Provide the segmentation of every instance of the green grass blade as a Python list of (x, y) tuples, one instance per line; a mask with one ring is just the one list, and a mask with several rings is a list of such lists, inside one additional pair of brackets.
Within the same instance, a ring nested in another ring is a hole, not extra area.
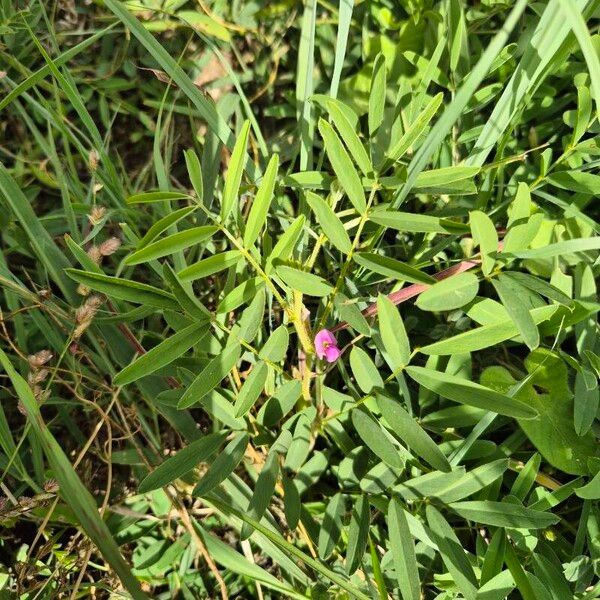
[(344, 578), (317, 560), (312, 558), (294, 545), (290, 543), (278, 533), (266, 527), (246, 514), (229, 505), (227, 505), (213, 496), (211, 496), (209, 500), (211, 504), (215, 505), (220, 511), (227, 515), (232, 514), (259, 532), (281, 549), (303, 562), (322, 576), (346, 591), (359, 600), (370, 600), (369, 596), (363, 593), (351, 583), (349, 579)]
[(424, 168), (433, 154), (451, 130), (454, 124), (487, 74), (493, 62), (504, 46), (510, 34), (518, 22), (527, 5), (527, 0), (518, 0), (505, 22), (502, 29), (496, 34), (458, 92), (455, 98), (435, 124), (409, 165), (406, 182), (395, 195), (392, 205), (393, 208), (398, 208), (406, 198), (411, 190), (419, 174)]
[(562, 10), (566, 15), (572, 29), (576, 37), (587, 64), (590, 76), (592, 90), (595, 101), (598, 118), (600, 118), (600, 60), (596, 49), (592, 41), (588, 28), (580, 10), (572, 0), (558, 0)]
[[(105, 4), (123, 23), (127, 27), (165, 71), (181, 89), (194, 105), (217, 138), (229, 148), (233, 149), (235, 141), (234, 135), (225, 121), (218, 112), (213, 102), (208, 98), (195, 86), (190, 78), (164, 48), (128, 10), (120, 0), (105, 0)], [(251, 176), (255, 176), (256, 172), (252, 161), (247, 161), (247, 167)]]
[(339, 4), (338, 25), (335, 54), (334, 65), (330, 89), (330, 96), (335, 99), (337, 96), (342, 69), (345, 56), (352, 15), (354, 4), (354, 0), (340, 0)]
[[(496, 104), (477, 140), (473, 151), (467, 160), (467, 164), (482, 165), (498, 140), (504, 134), (523, 102), (541, 82), (548, 73), (552, 65), (559, 65), (563, 63), (565, 55), (561, 47), (570, 31), (569, 21), (565, 19), (558, 2), (549, 2), (535, 30), (519, 64), (516, 68), (502, 95)], [(587, 13), (591, 9), (598, 6), (597, 0), (577, 0), (578, 7)]]
[(300, 139), (300, 171), (311, 170), (312, 166), (314, 125), (312, 121), (312, 105), (309, 99), (313, 93), (313, 80), (314, 58), (317, 0), (307, 0), (303, 13), (298, 51), (298, 57), (296, 85), (296, 97)]
[(4, 351), (0, 348), (0, 362), (11, 381), (18, 396), (27, 413), (28, 421), (42, 447), (60, 487), (60, 493), (66, 503), (70, 506), (82, 527), (117, 574), (126, 588), (135, 600), (143, 600), (148, 598), (142, 591), (138, 581), (132, 574), (108, 528), (100, 516), (94, 499), (79, 478), (61, 447), (44, 422), (36, 400), (27, 382), (16, 371)]

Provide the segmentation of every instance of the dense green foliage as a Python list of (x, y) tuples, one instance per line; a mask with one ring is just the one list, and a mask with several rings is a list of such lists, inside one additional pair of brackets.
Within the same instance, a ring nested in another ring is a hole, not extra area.
[(0, 132), (0, 598), (24, 598), (434, 598), (556, 600), (600, 598), (600, 510), (598, 277), (600, 241), (600, 69), (599, 0), (339, 0), (260, 0), (15, 1), (0, 1)]

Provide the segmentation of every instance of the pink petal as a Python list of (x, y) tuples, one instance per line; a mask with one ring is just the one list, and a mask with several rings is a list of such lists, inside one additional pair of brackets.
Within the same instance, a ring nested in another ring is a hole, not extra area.
[(325, 358), (327, 362), (332, 363), (336, 361), (341, 355), (341, 350), (336, 346), (332, 345), (325, 348)]
[(329, 347), (336, 346), (337, 342), (335, 337), (330, 331), (326, 329), (321, 329), (315, 337), (315, 346), (316, 352), (318, 357), (322, 359), (326, 356), (326, 349)]

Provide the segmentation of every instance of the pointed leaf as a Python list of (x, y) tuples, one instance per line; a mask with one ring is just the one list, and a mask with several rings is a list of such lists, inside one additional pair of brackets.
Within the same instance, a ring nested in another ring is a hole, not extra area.
[(208, 333), (206, 322), (198, 324), (194, 323), (172, 335), (144, 354), (140, 355), (137, 359), (118, 373), (113, 379), (114, 385), (125, 385), (151, 374), (174, 361), (203, 339)]
[(307, 201), (312, 210), (315, 214), (320, 225), (323, 231), (331, 243), (342, 252), (346, 254), (350, 253), (352, 247), (352, 243), (342, 223), (329, 204), (313, 192), (307, 191), (306, 196)]
[(254, 244), (266, 222), (268, 212), (273, 196), (279, 165), (279, 159), (276, 153), (271, 158), (254, 199), (245, 225), (243, 242), (245, 247), (249, 248)]
[(208, 469), (194, 489), (191, 495), (198, 496), (204, 496), (228, 478), (241, 461), (247, 448), (249, 439), (247, 433), (240, 433), (235, 436), (211, 464)]
[(447, 472), (451, 472), (451, 467), (446, 457), (441, 451), (438, 446), (411, 416), (404, 409), (398, 401), (394, 400), (383, 394), (377, 393), (377, 404), (390, 428), (412, 451), (422, 458), (433, 467), (441, 471)]
[(263, 390), (267, 379), (268, 369), (267, 364), (261, 361), (255, 365), (239, 392), (236, 400), (234, 409), (235, 411), (234, 416), (239, 417), (244, 416), (252, 407), (259, 397)]
[(185, 230), (168, 236), (158, 241), (149, 244), (138, 250), (130, 255), (125, 259), (125, 263), (129, 265), (135, 265), (157, 259), (191, 247), (208, 239), (219, 229), (213, 226), (201, 226)]
[(476, 383), (447, 373), (443, 373), (422, 367), (413, 367), (405, 369), (409, 376), (421, 385), (445, 398), (458, 402), (516, 418), (525, 419), (532, 419), (538, 416), (537, 411), (524, 403)]
[(226, 173), (220, 214), (222, 223), (226, 221), (236, 204), (247, 155), (246, 150), (250, 126), (250, 122), (248, 119), (242, 127), (240, 134), (236, 142), (232, 152), (227, 173)]
[(324, 142), (327, 155), (335, 173), (342, 187), (355, 208), (362, 215), (366, 210), (366, 203), (361, 180), (347, 152), (343, 146), (339, 138), (329, 123), (320, 118), (318, 127)]
[(203, 259), (185, 268), (178, 273), (178, 277), (184, 282), (194, 281), (214, 274), (236, 265), (242, 259), (242, 254), (237, 250), (229, 250)]
[(210, 361), (187, 388), (181, 397), (178, 404), (179, 409), (186, 408), (199, 402), (220, 383), (238, 361), (241, 351), (240, 344), (232, 344), (221, 353)]
[(404, 324), (398, 309), (386, 296), (380, 294), (377, 299), (378, 313), (380, 332), (385, 350), (389, 358), (390, 366), (394, 372), (407, 365), (410, 361), (411, 353), (409, 340), (405, 329)]
[(226, 437), (226, 433), (220, 432), (206, 435), (193, 442), (165, 460), (156, 468), (143, 479), (138, 488), (139, 493), (145, 493), (165, 486), (182, 477), (196, 467), (202, 462), (206, 462), (219, 448)]
[(158, 308), (177, 309), (178, 305), (174, 297), (169, 293), (149, 285), (102, 274), (72, 269), (64, 269), (68, 276), (87, 287), (105, 294), (110, 297), (138, 304), (153, 306)]
[(393, 497), (389, 502), (387, 516), (390, 545), (395, 569), (396, 577), (401, 594), (403, 600), (421, 600), (421, 587), (418, 570), (418, 566), (412, 537), (404, 511), (398, 499)]

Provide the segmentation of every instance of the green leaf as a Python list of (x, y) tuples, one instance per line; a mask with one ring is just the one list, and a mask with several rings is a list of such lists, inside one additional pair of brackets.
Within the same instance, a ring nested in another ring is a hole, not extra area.
[(366, 496), (360, 495), (353, 506), (348, 533), (348, 539), (346, 555), (346, 563), (345, 568), (346, 574), (351, 575), (360, 567), (365, 553), (370, 525), (370, 509), (369, 502)]
[(412, 537), (404, 511), (397, 498), (392, 498), (388, 506), (387, 519), (390, 544), (397, 581), (403, 600), (421, 600), (421, 585), (419, 577), (417, 561)]
[(535, 453), (529, 460), (519, 473), (511, 489), (511, 495), (522, 501), (524, 501), (535, 482), (541, 462), (541, 454)]
[[(548, 3), (530, 38), (530, 42), (524, 50), (521, 59), (504, 88), (503, 94), (496, 103), (483, 128), (466, 163), (482, 165), (513, 122), (517, 112), (521, 111), (527, 100), (541, 84), (546, 76), (554, 70), (554, 66), (565, 61), (570, 44), (564, 44), (569, 32), (569, 25), (562, 16), (558, 3)], [(506, 31), (507, 37), (515, 24), (513, 17), (518, 20), (526, 5), (521, 3), (515, 6), (509, 18), (510, 26)], [(505, 46), (506, 36), (501, 45)]]
[(415, 120), (406, 130), (402, 136), (395, 144), (389, 152), (388, 155), (389, 160), (394, 163), (404, 156), (404, 155), (422, 135), (425, 131), (428, 125), (437, 112), (443, 100), (443, 93), (440, 92), (432, 98), (423, 111), (419, 114)]
[(183, 151), (189, 178), (196, 195), (196, 201), (202, 205), (204, 196), (204, 188), (201, 163), (196, 153), (191, 149)]
[(257, 421), (266, 427), (271, 427), (281, 419), (292, 409), (302, 392), (302, 386), (300, 380), (293, 379), (284, 383), (276, 389), (274, 394), (261, 408), (257, 417)]
[(187, 388), (181, 397), (178, 404), (179, 409), (186, 408), (199, 402), (220, 383), (236, 364), (240, 356), (241, 348), (239, 344), (232, 344), (221, 353), (210, 361)]
[(560, 562), (555, 559), (551, 560), (547, 557), (537, 552), (532, 555), (532, 559), (534, 571), (539, 580), (543, 582), (546, 587), (550, 590), (552, 600), (562, 600), (567, 598), (571, 599), (572, 593), (563, 573), (563, 568)]
[[(539, 413), (539, 419), (520, 421), (520, 426), (546, 461), (561, 471), (575, 475), (585, 475), (589, 473), (588, 459), (597, 455), (597, 444), (593, 435), (589, 432), (583, 436), (578, 436), (573, 426), (573, 398), (568, 386), (568, 377), (566, 365), (561, 359), (547, 350), (539, 348), (530, 354), (525, 360), (525, 365), (530, 376), (526, 384), (520, 386), (514, 397), (529, 405)], [(510, 373), (502, 367), (489, 367), (482, 372), (481, 380), (483, 384), (505, 393), (517, 383)]]
[(574, 400), (574, 425), (576, 433), (580, 436), (585, 435), (590, 429), (596, 418), (600, 401), (600, 391), (593, 375), (590, 376), (594, 381), (595, 387), (588, 389), (583, 372), (577, 372), (575, 377)]
[(278, 533), (273, 531), (259, 522), (253, 519), (245, 513), (229, 505), (219, 501), (217, 498), (211, 497), (211, 503), (227, 515), (232, 514), (250, 525), (278, 547), (282, 549), (288, 554), (300, 560), (324, 577), (348, 592), (354, 597), (360, 600), (370, 600), (369, 596), (365, 595), (348, 580), (337, 573), (331, 570), (319, 561), (306, 554), (294, 545), (289, 542)]
[(173, 309), (178, 309), (178, 303), (172, 295), (150, 285), (97, 273), (90, 272), (73, 269), (65, 269), (66, 274), (77, 282), (97, 291), (105, 294), (110, 297), (138, 304), (153, 306), (158, 308)]
[(515, 324), (526, 345), (532, 350), (538, 347), (540, 342), (540, 337), (538, 329), (527, 307), (519, 295), (517, 288), (510, 279), (505, 277), (501, 274), (498, 278), (492, 281), (500, 300)]
[[(437, 189), (438, 193), (443, 193), (448, 187), (448, 193), (454, 190), (454, 185), (466, 180), (470, 180), (479, 173), (479, 167), (465, 166), (453, 166), (421, 172), (417, 177), (414, 186), (424, 193), (428, 190), (432, 190), (433, 194)], [(459, 186), (458, 190), (464, 189)], [(474, 191), (474, 186), (471, 186)]]
[(350, 365), (354, 376), (361, 390), (365, 393), (369, 393), (376, 388), (383, 388), (384, 384), (383, 380), (377, 368), (366, 352), (357, 346), (354, 346), (350, 354)]
[(483, 586), (490, 581), (496, 576), (501, 573), (504, 561), (506, 539), (503, 529), (498, 529), (493, 534), (485, 554), (480, 577), (480, 585)]
[(574, 4), (568, 0), (559, 0), (560, 6), (562, 11), (566, 16), (570, 26), (576, 37), (585, 59), (590, 76), (593, 95), (595, 100), (598, 118), (600, 119), (600, 60), (584, 18), (580, 9)]
[(600, 470), (587, 484), (580, 487), (575, 490), (576, 495), (583, 499), (588, 500), (596, 500), (600, 499)]
[[(490, 347), (515, 337), (520, 333), (511, 318), (495, 323), (475, 328), (471, 330), (423, 347), (418, 350), (424, 354), (433, 355), (447, 355), (471, 352)], [(548, 320), (557, 310), (557, 306), (545, 306), (529, 311), (536, 325)]]
[(266, 222), (269, 209), (273, 196), (279, 165), (279, 159), (276, 153), (271, 158), (254, 199), (245, 225), (243, 241), (245, 247), (249, 248), (254, 244)]
[(171, 212), (164, 217), (155, 222), (148, 230), (144, 236), (140, 240), (137, 245), (138, 250), (146, 246), (156, 238), (161, 233), (182, 219), (186, 217), (196, 210), (196, 206), (189, 206)]
[(481, 211), (471, 211), (469, 214), (472, 234), (475, 245), (480, 247), (482, 259), (482, 270), (484, 275), (488, 276), (494, 268), (495, 260), (493, 256), (498, 250), (498, 237), (495, 226), (489, 217)]
[(172, 291), (176, 299), (179, 306), (190, 316), (197, 320), (210, 320), (212, 316), (209, 310), (194, 296), (193, 292), (180, 281), (176, 273), (168, 263), (163, 264), (163, 277)]
[(243, 125), (240, 133), (233, 149), (229, 163), (228, 170), (225, 177), (221, 207), (221, 221), (225, 222), (236, 204), (242, 177), (246, 160), (246, 151), (250, 126), (250, 121), (246, 120)]
[(305, 171), (312, 168), (314, 137), (314, 120), (312, 116), (312, 105), (309, 100), (313, 93), (314, 85), (313, 81), (315, 62), (315, 40), (317, 17), (317, 0), (308, 0), (304, 6), (301, 23), (296, 70), (295, 87), (296, 112), (298, 123), (298, 136), (300, 144), (300, 170)]
[(509, 502), (496, 502), (495, 501), (467, 501), (451, 503), (450, 508), (464, 518), (474, 522), (498, 527), (532, 529), (546, 528), (559, 522), (561, 518), (549, 513), (531, 509)]
[(571, 298), (554, 286), (539, 278), (530, 274), (512, 271), (503, 272), (503, 278), (513, 280), (518, 284), (527, 288), (549, 299), (565, 305), (570, 305), (572, 301)]
[(521, 401), (510, 397), (471, 381), (447, 373), (443, 373), (422, 367), (406, 367), (407, 374), (419, 384), (443, 397), (457, 402), (520, 419), (532, 419), (538, 416), (538, 411)]
[(182, 477), (191, 471), (201, 463), (208, 461), (221, 445), (225, 438), (227, 433), (221, 432), (205, 435), (182, 449), (173, 456), (169, 457), (143, 479), (138, 488), (139, 493), (146, 493), (165, 486)]
[(432, 311), (448, 311), (463, 307), (474, 299), (478, 292), (479, 286), (478, 278), (472, 273), (464, 272), (437, 282), (420, 294), (415, 303), (421, 310)]
[(369, 157), (363, 145), (355, 131), (355, 127), (349, 120), (346, 113), (349, 109), (339, 101), (328, 98), (325, 103), (328, 112), (333, 122), (352, 157), (365, 177), (369, 176), (373, 170)]
[(332, 553), (340, 538), (342, 529), (342, 518), (346, 510), (345, 501), (345, 496), (338, 492), (332, 496), (327, 505), (319, 532), (318, 545), (318, 555), (321, 560), (327, 559)]
[(242, 256), (241, 252), (237, 250), (228, 250), (201, 260), (185, 268), (178, 273), (178, 277), (184, 282), (194, 281), (214, 274), (236, 265), (241, 260)]
[(514, 550), (511, 544), (507, 542), (505, 546), (505, 562), (512, 576), (516, 586), (520, 593), (523, 600), (538, 600), (538, 595), (534, 592), (527, 574), (524, 570), (521, 563)]
[[(234, 137), (226, 122), (217, 110), (213, 101), (195, 86), (193, 82), (176, 61), (168, 52), (127, 9), (123, 3), (118, 0), (106, 0), (105, 4), (123, 23), (127, 27), (146, 49), (149, 53), (167, 73), (190, 100), (210, 129), (219, 139), (222, 143), (231, 149), (233, 145)], [(252, 176), (255, 172), (255, 168), (251, 164), (248, 170)]]
[(513, 257), (524, 259), (538, 259), (551, 258), (567, 254), (600, 249), (600, 236), (586, 238), (572, 239), (547, 245), (543, 247), (512, 253)]
[(477, 583), (473, 569), (461, 544), (451, 527), (438, 510), (429, 504), (426, 508), (427, 521), (431, 529), (432, 536), (439, 550), (442, 559), (459, 590), (466, 600), (475, 600), (477, 595)]
[(16, 371), (4, 351), (0, 348), (0, 361), (18, 396), (27, 415), (28, 422), (48, 461), (53, 473), (59, 484), (59, 494), (71, 509), (84, 530), (135, 600), (144, 600), (148, 597), (142, 592), (138, 580), (133, 576), (120, 551), (109, 529), (99, 514), (95, 500), (78, 476), (62, 448), (46, 425), (40, 412), (38, 402), (35, 398), (28, 383)]
[(558, 171), (551, 174), (546, 177), (546, 181), (555, 186), (563, 189), (584, 194), (597, 195), (600, 193), (600, 176), (589, 172), (572, 170), (570, 171)]
[(350, 254), (352, 247), (352, 243), (341, 221), (334, 212), (330, 205), (313, 192), (306, 191), (306, 199), (310, 207), (315, 214), (320, 225), (323, 231), (331, 243), (342, 252), (345, 254)]
[(391, 467), (401, 469), (404, 467), (404, 461), (399, 452), (399, 448), (394, 445), (390, 439), (389, 435), (368, 411), (362, 408), (357, 408), (352, 411), (352, 422), (359, 436), (373, 453)]
[[(387, 600), (389, 597), (386, 586), (377, 552), (376, 546), (373, 542), (371, 535), (368, 536), (372, 572), (377, 588), (377, 592), (380, 600)], [(375, 592), (374, 590), (371, 597), (375, 597)]]
[(508, 460), (501, 459), (479, 466), (465, 473), (464, 467), (457, 468), (450, 472), (434, 471), (405, 481), (395, 486), (394, 491), (401, 495), (406, 501), (414, 501), (419, 499), (432, 497), (446, 503), (460, 500), (476, 493), (499, 479), (508, 467)]
[(386, 88), (387, 84), (386, 71), (386, 63), (383, 53), (379, 53), (375, 58), (373, 68), (369, 98), (368, 123), (370, 137), (372, 137), (382, 124), (384, 117)]
[(208, 334), (206, 322), (198, 324), (194, 323), (169, 337), (147, 352), (141, 355), (129, 365), (119, 372), (113, 379), (114, 385), (125, 385), (146, 376), (171, 363), (201, 341)]
[(264, 288), (265, 284), (264, 280), (260, 277), (256, 277), (254, 278), (246, 279), (227, 294), (219, 304), (217, 308), (217, 314), (221, 314), (230, 312), (254, 298), (259, 291)]
[(189, 199), (189, 195), (185, 193), (168, 191), (154, 191), (152, 192), (146, 192), (133, 195), (126, 199), (127, 204), (151, 203), (185, 199)]
[(409, 364), (411, 357), (410, 343), (405, 329), (404, 324), (398, 309), (386, 296), (380, 294), (377, 299), (378, 313), (380, 332), (384, 347), (388, 356), (390, 367), (394, 372)]
[(251, 343), (257, 335), (263, 321), (265, 299), (266, 295), (264, 289), (260, 289), (249, 306), (244, 312), (239, 323), (240, 328), (239, 333), (239, 338), (249, 343)]
[(410, 281), (408, 282), (430, 284), (435, 282), (436, 280), (430, 276), (413, 267), (395, 259), (368, 252), (361, 252), (353, 255), (354, 261), (360, 265), (376, 273), (399, 280)]
[(222, 451), (212, 463), (192, 492), (192, 496), (205, 496), (212, 490), (228, 478), (241, 461), (247, 448), (249, 439), (247, 433), (238, 433)]
[(371, 330), (369, 324), (363, 315), (355, 300), (350, 299), (342, 293), (337, 293), (334, 298), (334, 303), (339, 313), (340, 320), (347, 321), (350, 327), (354, 329), (358, 332), (366, 336), (371, 336)]
[(322, 277), (285, 265), (280, 265), (276, 267), (276, 273), (283, 281), (283, 282), (293, 290), (297, 290), (307, 295), (320, 297), (329, 295), (333, 291), (333, 287), (325, 281)]
[(330, 97), (336, 98), (345, 57), (354, 4), (354, 0), (347, 2), (341, 2), (339, 5), (337, 34), (335, 49), (335, 56), (330, 91)]
[(369, 220), (383, 226), (392, 228), (401, 231), (419, 233), (437, 233), (450, 234), (463, 233), (469, 230), (468, 226), (454, 221), (433, 216), (381, 209), (378, 207), (369, 215)]
[(398, 493), (407, 501), (414, 501), (422, 498), (437, 497), (452, 484), (461, 480), (465, 472), (464, 467), (460, 467), (448, 473), (437, 471), (432, 472), (406, 480), (401, 483), (394, 486), (394, 492)]
[(279, 238), (267, 260), (267, 264), (265, 270), (269, 275), (273, 267), (273, 262), (277, 259), (281, 261), (288, 260), (300, 238), (304, 231), (304, 227), (306, 219), (303, 214), (296, 218)]
[(457, 120), (462, 114), (469, 101), (487, 74), (493, 62), (504, 47), (511, 32), (518, 22), (527, 5), (527, 0), (518, 0), (505, 20), (502, 29), (493, 37), (479, 60), (466, 79), (441, 117), (434, 125), (414, 156), (409, 165), (406, 182), (394, 197), (393, 208), (398, 208), (409, 194), (419, 174), (428, 163), (433, 153), (437, 151)]
[(275, 363), (282, 361), (287, 353), (289, 342), (289, 334), (286, 325), (282, 325), (275, 329), (259, 352), (259, 358)]
[[(276, 591), (285, 597), (296, 600), (304, 600), (304, 598), (295, 591), (293, 587), (281, 581), (267, 570), (252, 562), (238, 552), (230, 545), (204, 529), (196, 519), (193, 524), (202, 534), (202, 539), (211, 558), (218, 564), (224, 567), (226, 571), (239, 574), (250, 581), (256, 582)], [(190, 588), (186, 586), (185, 582), (182, 582), (181, 589), (189, 591)]]
[(284, 474), (282, 477), (282, 485), (284, 493), (284, 511), (287, 523), (290, 529), (293, 530), (297, 527), (300, 517), (301, 509), (301, 500), (297, 488), (292, 479), (291, 479)]
[(509, 210), (508, 231), (504, 238), (504, 246), (503, 251), (510, 252), (522, 250), (526, 248), (529, 242), (527, 234), (532, 206), (530, 188), (526, 183), (520, 182), (517, 188), (517, 192)]
[(158, 241), (146, 245), (130, 255), (125, 259), (125, 263), (129, 265), (135, 265), (166, 256), (188, 248), (203, 241), (211, 237), (219, 228), (212, 226), (201, 226), (188, 229), (168, 236)]
[(293, 439), (286, 455), (284, 466), (288, 469), (299, 471), (305, 462), (310, 452), (311, 430), (312, 419), (305, 410), (299, 417), (294, 428)]
[(347, 152), (343, 146), (339, 138), (329, 123), (320, 118), (318, 127), (324, 142), (327, 155), (335, 173), (342, 187), (355, 208), (361, 214), (366, 213), (366, 203), (361, 180)]
[[(271, 448), (262, 469), (257, 479), (252, 497), (248, 506), (248, 514), (254, 519), (260, 521), (268, 506), (273, 495), (279, 474), (279, 455)], [(248, 538), (252, 532), (252, 527), (245, 522), (241, 531), (240, 537), (243, 541)]]
[(441, 451), (438, 446), (420, 426), (397, 401), (378, 393), (377, 396), (377, 404), (382, 414), (390, 428), (412, 451), (422, 458), (434, 468), (444, 472), (451, 472), (451, 466), (446, 457)]
[(267, 364), (261, 361), (255, 365), (239, 391), (235, 404), (235, 411), (234, 415), (236, 418), (245, 415), (252, 407), (258, 399), (264, 388), (267, 379), (268, 369)]
[(477, 493), (501, 478), (508, 468), (508, 461), (505, 459), (499, 459), (494, 461), (483, 464), (469, 471), (462, 473), (460, 477), (450, 480), (447, 486), (437, 492), (436, 495), (443, 503), (449, 503), (458, 501)]

